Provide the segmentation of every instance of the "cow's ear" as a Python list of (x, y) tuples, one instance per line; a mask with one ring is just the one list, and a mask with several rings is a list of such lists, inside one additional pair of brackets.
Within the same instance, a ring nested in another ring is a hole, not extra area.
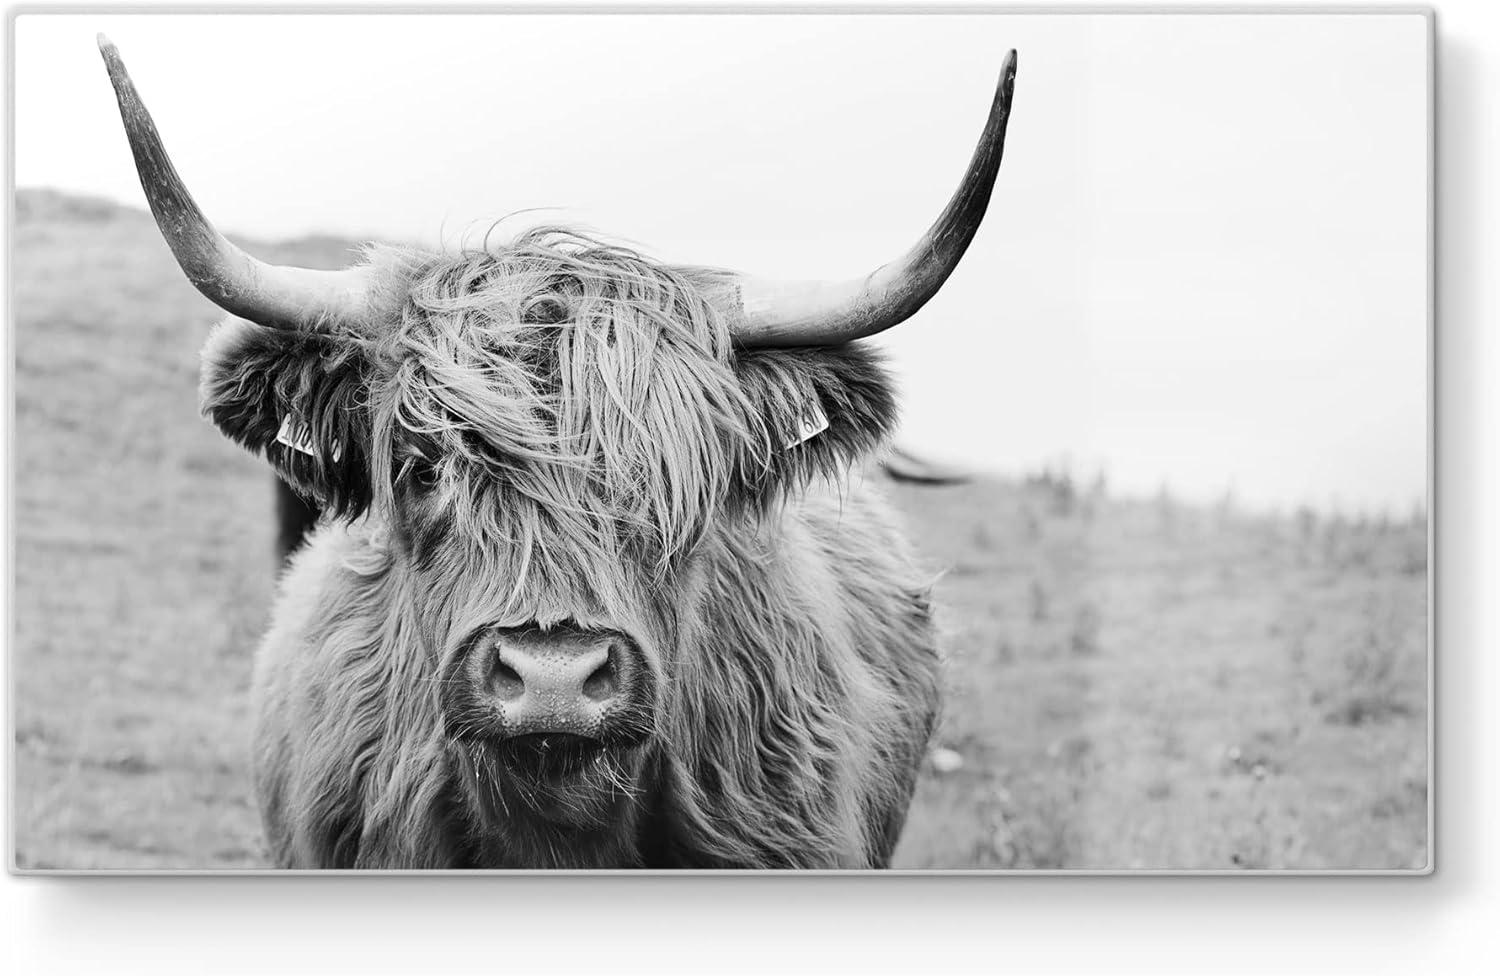
[(892, 433), (897, 419), (892, 380), (875, 351), (859, 343), (844, 346), (745, 350), (737, 354), (735, 368), (741, 387), (762, 419), (769, 441), (764, 457), (749, 459), (742, 474), (744, 487), (764, 499), (800, 486), (817, 475), (836, 476), (883, 442)]
[(369, 506), (371, 497), (369, 466), (370, 427), (367, 408), (368, 360), (359, 345), (345, 338), (264, 328), (232, 318), (215, 329), (202, 353), (200, 396), (203, 412), (225, 435), (264, 457), (293, 488), (331, 513), (355, 518)]

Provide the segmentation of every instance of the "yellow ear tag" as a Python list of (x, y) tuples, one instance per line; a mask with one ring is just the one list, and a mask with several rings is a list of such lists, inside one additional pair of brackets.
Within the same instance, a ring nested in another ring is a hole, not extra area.
[(795, 436), (784, 445), (784, 449), (790, 449), (809, 440), (828, 429), (830, 424), (818, 401), (814, 397), (804, 409), (799, 418), (798, 426)]
[[(295, 416), (288, 414), (284, 416), (275, 439), (278, 443), (308, 456), (317, 457), (318, 453), (313, 442), (310, 427)], [(335, 441), (330, 454), (335, 462), (341, 458), (341, 446)]]

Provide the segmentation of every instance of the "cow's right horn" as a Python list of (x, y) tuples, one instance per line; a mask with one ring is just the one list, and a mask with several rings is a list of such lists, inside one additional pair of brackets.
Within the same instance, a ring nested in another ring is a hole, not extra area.
[(101, 34), (97, 41), (113, 85), (142, 186), (158, 226), (183, 271), (198, 290), (226, 311), (265, 326), (290, 329), (317, 328), (358, 315), (366, 306), (369, 282), (363, 270), (323, 271), (264, 263), (245, 253), (219, 233), (205, 217), (173, 167), (149, 112), (144, 106), (114, 44)]
[(729, 313), (731, 335), (743, 347), (776, 347), (838, 344), (869, 337), (907, 320), (934, 296), (955, 268), (976, 233), (988, 205), (1001, 161), (1014, 88), (1017, 52), (1010, 50), (1005, 58), (987, 122), (963, 180), (938, 219), (918, 242), (899, 258), (862, 277), (843, 281), (787, 282), (730, 274), (720, 306)]

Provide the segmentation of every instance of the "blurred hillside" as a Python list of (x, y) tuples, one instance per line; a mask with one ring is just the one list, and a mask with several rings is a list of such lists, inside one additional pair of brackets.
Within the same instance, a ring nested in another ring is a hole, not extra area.
[[(249, 650), (265, 623), (272, 582), (271, 485), (264, 465), (224, 439), (197, 415), (197, 352), (221, 312), (187, 285), (146, 211), (54, 192), (21, 190), (16, 194), (12, 274), (15, 422), (13, 465), (16, 573), (12, 654), (16, 733), (14, 815), (17, 859), (23, 865), (69, 867), (219, 867), (257, 864), (259, 828), (251, 800), (247, 767)], [(331, 268), (348, 262), (344, 244), (318, 240), (277, 245), (239, 241), (270, 260)]]
[[(979, 479), (963, 486), (890, 485), (920, 549), (940, 576), (936, 594), (949, 664), (947, 709), (898, 856), (899, 867), (1103, 868), (1415, 868), (1427, 863), (1426, 516), (1357, 522), (1302, 513), (1277, 518), (1156, 499), (1113, 499), (1102, 481), (1083, 485), (1061, 470), (1014, 482)], [(225, 440), (197, 415), (197, 352), (220, 313), (185, 282), (145, 212), (50, 190), (16, 193), (12, 286), (15, 363), (15, 626), (11, 659), (16, 729), (14, 817), (17, 864), (37, 868), (224, 868), (264, 866), (247, 768), (249, 651), (265, 623), (272, 582), (270, 476), (262, 464)], [(350, 261), (348, 242), (316, 237), (287, 243), (239, 242), (270, 261), (334, 268)]]

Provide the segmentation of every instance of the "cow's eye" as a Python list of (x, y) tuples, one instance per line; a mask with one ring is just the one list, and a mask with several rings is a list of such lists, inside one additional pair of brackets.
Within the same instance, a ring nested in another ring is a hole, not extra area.
[(438, 465), (425, 457), (416, 456), (409, 459), (406, 465), (405, 477), (409, 484), (422, 491), (430, 491), (436, 488), (440, 480), (440, 473)]
[(526, 324), (547, 325), (555, 324), (565, 321), (568, 315), (568, 308), (560, 298), (550, 295), (534, 296), (524, 304), (521, 315), (521, 321)]

